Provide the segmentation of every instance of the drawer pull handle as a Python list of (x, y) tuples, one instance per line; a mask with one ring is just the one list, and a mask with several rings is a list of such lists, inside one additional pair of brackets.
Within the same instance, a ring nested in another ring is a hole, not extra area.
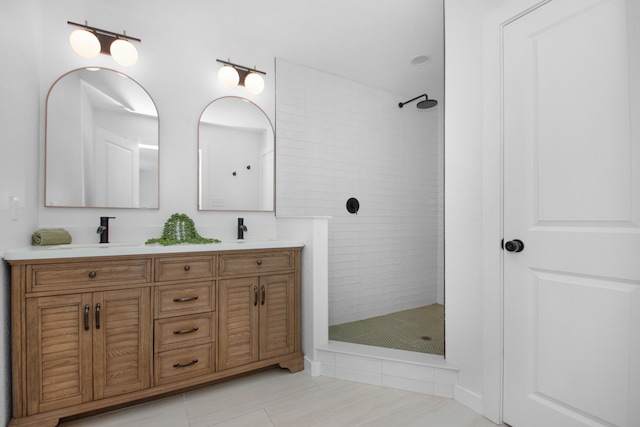
[(172, 366), (175, 368), (182, 368), (194, 365), (194, 364), (198, 363), (198, 359), (193, 359), (192, 361), (185, 363), (176, 363)]
[(94, 278), (98, 275), (97, 274), (95, 271), (91, 271), (88, 273), (88, 277), (90, 278)]
[(174, 334), (179, 335), (191, 333), (198, 331), (199, 328), (197, 327), (193, 327), (193, 328), (185, 330), (177, 330), (173, 332)]
[(254, 286), (254, 306), (257, 306), (258, 302), (258, 290), (257, 286)]
[(89, 304), (86, 304), (84, 308), (84, 330), (87, 331), (89, 330), (89, 312), (90, 308)]
[(98, 302), (96, 305), (95, 319), (96, 325), (96, 329), (100, 329), (100, 314), (101, 306)]
[(184, 270), (188, 272), (188, 270), (189, 272), (191, 268), (190, 265), (188, 265), (188, 264), (184, 266)]
[(176, 302), (184, 302), (193, 301), (198, 299), (198, 296), (191, 296), (193, 297), (179, 298), (174, 298), (173, 301)]
[(266, 290), (264, 285), (262, 285), (261, 288), (261, 305), (264, 305), (265, 303), (266, 294)]
[(262, 260), (260, 259), (257, 260), (257, 265), (262, 265)]

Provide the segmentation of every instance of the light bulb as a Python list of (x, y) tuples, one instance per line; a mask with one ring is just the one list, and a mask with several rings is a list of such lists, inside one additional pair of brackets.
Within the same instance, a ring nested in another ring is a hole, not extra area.
[(218, 75), (218, 79), (222, 85), (226, 88), (230, 89), (234, 88), (238, 85), (239, 81), (239, 75), (236, 69), (229, 65), (225, 65), (219, 70)]
[(117, 39), (113, 41), (110, 47), (110, 53), (114, 60), (119, 64), (123, 66), (131, 66), (137, 63), (138, 58), (138, 54), (135, 46), (127, 40), (121, 39)]
[(264, 80), (257, 72), (252, 72), (246, 76), (244, 81), (244, 85), (248, 92), (256, 95), (261, 93), (264, 88)]
[(72, 48), (78, 55), (84, 58), (94, 58), (100, 54), (101, 48), (100, 42), (95, 34), (89, 31), (82, 29), (77, 29), (71, 33), (69, 40)]

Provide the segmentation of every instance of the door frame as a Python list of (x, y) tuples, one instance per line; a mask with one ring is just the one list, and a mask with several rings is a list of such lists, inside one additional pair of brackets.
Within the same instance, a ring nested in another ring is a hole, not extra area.
[(483, 231), (482, 255), (483, 275), (482, 279), (483, 287), (483, 375), (482, 384), (483, 390), (483, 414), (490, 419), (501, 423), (503, 414), (503, 357), (504, 341), (503, 318), (504, 308), (503, 291), (504, 287), (503, 268), (503, 260), (504, 252), (500, 245), (503, 235), (503, 149), (504, 145), (503, 124), (503, 33), (505, 26), (524, 15), (553, 0), (513, 0), (485, 15), (483, 19), (483, 81), (482, 85), (483, 103), (483, 147), (482, 151), (483, 171), (482, 197)]

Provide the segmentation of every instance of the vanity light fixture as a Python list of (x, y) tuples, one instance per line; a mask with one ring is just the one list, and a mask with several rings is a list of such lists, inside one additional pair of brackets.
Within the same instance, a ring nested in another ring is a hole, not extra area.
[(226, 88), (231, 89), (235, 87), (239, 84), (245, 87), (247, 91), (255, 95), (260, 94), (264, 88), (264, 80), (261, 74), (266, 76), (266, 72), (258, 70), (254, 67), (254, 69), (218, 59), (216, 61), (225, 64), (218, 72), (218, 78), (221, 84)]
[(138, 58), (137, 50), (131, 41), (141, 42), (141, 39), (129, 36), (124, 32), (121, 34), (88, 26), (86, 20), (84, 25), (68, 21), (68, 24), (80, 28), (72, 32), (69, 40), (72, 48), (78, 55), (84, 58), (93, 58), (99, 55), (100, 53), (112, 56), (117, 63), (123, 66), (132, 66), (137, 62)]

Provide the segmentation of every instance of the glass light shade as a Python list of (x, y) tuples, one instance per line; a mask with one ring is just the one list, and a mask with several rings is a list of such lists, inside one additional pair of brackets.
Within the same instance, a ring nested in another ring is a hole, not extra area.
[(264, 88), (264, 82), (263, 78), (257, 72), (252, 72), (246, 76), (244, 81), (244, 85), (248, 92), (256, 95), (261, 93)]
[(89, 31), (81, 29), (77, 29), (71, 33), (69, 40), (72, 48), (78, 55), (84, 58), (94, 58), (100, 54), (101, 48), (100, 42), (95, 34)]
[(117, 39), (113, 41), (110, 47), (110, 53), (113, 59), (119, 64), (123, 66), (131, 66), (137, 63), (138, 58), (138, 54), (136, 49), (133, 44), (126, 40), (122, 39)]
[(239, 82), (239, 75), (236, 69), (229, 65), (225, 65), (219, 70), (218, 75), (218, 79), (221, 84), (226, 88), (231, 89), (237, 86)]

